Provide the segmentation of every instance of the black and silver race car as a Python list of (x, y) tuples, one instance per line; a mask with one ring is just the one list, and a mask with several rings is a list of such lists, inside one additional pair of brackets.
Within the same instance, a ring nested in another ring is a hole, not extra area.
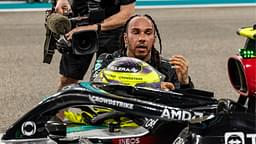
[[(230, 58), (228, 62), (228, 67), (230, 79), (233, 86), (240, 94), (238, 101), (234, 101), (229, 99), (222, 99), (218, 100), (214, 98), (213, 93), (195, 89), (189, 89), (169, 91), (164, 91), (155, 89), (94, 82), (83, 82), (67, 86), (61, 91), (43, 100), (35, 107), (30, 111), (25, 114), (5, 131), (1, 138), (1, 143), (73, 143), (90, 144), (94, 143), (101, 144), (145, 144), (162, 143), (166, 144), (170, 143), (177, 144), (256, 144), (256, 111), (255, 107), (256, 99), (256, 41), (256, 26), (239, 29), (239, 34), (248, 38), (245, 45), (240, 54)], [(57, 118), (57, 114), (61, 111), (73, 108), (79, 109), (86, 114), (79, 115), (85, 123), (76, 123)], [(90, 106), (96, 106), (110, 108), (111, 111), (96, 114), (91, 117)], [(126, 125), (122, 125), (122, 117), (128, 118), (128, 122), (132, 121), (137, 126)], [(108, 119), (115, 119), (112, 122), (105, 124)]]
[[(214, 118), (215, 113), (218, 101), (214, 99), (212, 93), (192, 89), (181, 91), (163, 91), (145, 88), (100, 83), (82, 82), (81, 83), (72, 85), (40, 102), (37, 106), (27, 113), (12, 125), (4, 134), (1, 141), (6, 143), (33, 142), (51, 143), (55, 142), (60, 143), (125, 143), (129, 142), (140, 143), (157, 143), (171, 141), (186, 125), (189, 122), (196, 123)], [(60, 110), (73, 107), (78, 108), (82, 108), (89, 105), (95, 105), (102, 106), (114, 109), (111, 113), (103, 113), (98, 115), (92, 119), (86, 125), (67, 123), (53, 119)], [(121, 117), (127, 117), (139, 125), (135, 127), (121, 127), (118, 122), (107, 125), (102, 125), (104, 120), (115, 117), (113, 118), (117, 119)]]

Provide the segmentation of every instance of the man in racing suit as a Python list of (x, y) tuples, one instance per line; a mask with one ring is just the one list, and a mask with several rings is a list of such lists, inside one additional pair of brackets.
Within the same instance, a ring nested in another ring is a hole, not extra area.
[[(159, 33), (157, 26), (152, 18), (148, 15), (133, 15), (126, 23), (124, 29), (123, 36), (121, 39), (122, 48), (112, 54), (103, 54), (99, 56), (92, 71), (91, 80), (93, 81), (97, 79), (100, 74), (101, 70), (103, 69), (116, 58), (126, 56), (130, 57), (134, 57), (145, 61), (155, 68), (160, 72), (166, 76), (164, 82), (161, 82), (160, 88), (164, 90), (168, 90), (189, 88), (193, 88), (194, 86), (188, 74), (188, 62), (183, 56), (179, 55), (175, 55), (168, 59), (161, 57), (159, 53), (154, 46), (156, 36), (158, 36), (160, 48), (161, 51), (161, 41)], [(173, 122), (167, 123), (160, 120), (152, 119), (146, 119), (145, 125), (149, 120), (157, 122), (151, 127), (147, 127), (155, 132), (151, 132), (161, 137), (160, 143), (170, 143), (177, 137), (179, 133), (186, 125), (177, 122)]]
[(93, 81), (97, 77), (101, 70), (107, 66), (111, 62), (116, 58), (126, 56), (130, 57), (134, 57), (145, 61), (155, 68), (160, 72), (166, 76), (164, 81), (161, 85), (161, 89), (168, 90), (172, 89), (189, 88), (193, 88), (193, 84), (188, 74), (188, 62), (183, 56), (179, 55), (175, 55), (168, 59), (161, 57), (159, 52), (154, 48), (155, 35), (159, 36), (157, 27), (155, 23), (151, 17), (147, 15), (143, 16), (135, 15), (129, 19), (125, 25), (123, 36), (121, 42), (123, 47), (119, 50), (114, 52), (113, 54), (109, 54), (105, 53), (99, 56), (92, 71), (91, 80)]
[[(130, 16), (134, 13), (135, 7), (135, 0), (71, 0), (69, 3), (69, 0), (58, 0), (55, 7), (56, 12), (62, 14), (66, 12), (72, 11), (75, 17), (78, 16), (83, 16), (87, 14), (87, 9), (88, 1), (93, 1), (97, 3), (100, 3), (100, 7), (104, 10), (104, 20), (100, 23), (76, 27), (72, 29), (72, 30), (65, 34), (67, 40), (71, 40), (73, 33), (85, 30), (93, 30), (98, 31), (99, 35), (99, 49), (96, 56), (98, 56), (102, 53), (111, 53), (116, 50), (120, 49), (120, 43), (119, 39), (123, 29), (124, 24)], [(75, 83), (79, 80), (82, 80), (90, 64), (94, 54), (82, 55), (77, 55), (70, 53), (68, 54), (63, 52), (60, 63), (59, 72), (61, 74), (60, 81), (58, 90), (69, 84)]]

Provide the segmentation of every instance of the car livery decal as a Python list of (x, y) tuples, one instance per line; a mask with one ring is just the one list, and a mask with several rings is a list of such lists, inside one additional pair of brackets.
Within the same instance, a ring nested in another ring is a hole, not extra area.
[(36, 126), (35, 122), (31, 121), (27, 121), (23, 123), (21, 127), (21, 131), (23, 135), (27, 136), (31, 136), (35, 134), (36, 132)]

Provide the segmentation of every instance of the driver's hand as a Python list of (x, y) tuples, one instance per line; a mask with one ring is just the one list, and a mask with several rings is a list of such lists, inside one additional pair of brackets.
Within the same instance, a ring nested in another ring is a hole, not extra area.
[(68, 0), (57, 0), (57, 3), (55, 7), (55, 11), (58, 13), (62, 14), (62, 15), (66, 13), (69, 13), (71, 11), (71, 7)]
[(189, 84), (188, 68), (189, 62), (181, 55), (175, 55), (171, 57), (170, 60), (170, 64), (175, 66), (173, 67), (176, 69), (176, 73), (179, 81), (180, 83), (186, 85), (184, 84)]
[(169, 91), (170, 90), (174, 90), (175, 88), (174, 84), (170, 82), (161, 82), (160, 89), (161, 87), (161, 90)]

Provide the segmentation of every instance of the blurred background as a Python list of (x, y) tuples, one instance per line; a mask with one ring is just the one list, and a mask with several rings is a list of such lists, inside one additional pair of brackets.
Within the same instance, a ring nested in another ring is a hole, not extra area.
[[(256, 17), (255, 0), (250, 1), (240, 0), (245, 3), (232, 3), (228, 0), (224, 3), (206, 3), (206, 1), (193, 1), (196, 3), (183, 3), (186, 2), (177, 0), (175, 5), (172, 1), (164, 1), (138, 0), (136, 4), (136, 13), (149, 14), (154, 18), (160, 31), (163, 45), (163, 56), (169, 57), (175, 54), (182, 54), (190, 61), (189, 71), (196, 88), (214, 92), (216, 98), (228, 98), (236, 100), (237, 95), (230, 84), (227, 72), (227, 61), (229, 57), (238, 53), (238, 49), (243, 47), (246, 38), (237, 35), (236, 30), (241, 27), (250, 26), (256, 23)], [(46, 1), (0, 1), (0, 93), (0, 132), (2, 132), (16, 120), (46, 97), (56, 92), (59, 77), (58, 70), (58, 66), (60, 58), (60, 54), (56, 51), (51, 64), (46, 64), (42, 63), (43, 57), (43, 47), (45, 36), (44, 22), (45, 18), (45, 14), (44, 10), (51, 8), (51, 4)], [(89, 71), (83, 80), (88, 80), (90, 73)]]

